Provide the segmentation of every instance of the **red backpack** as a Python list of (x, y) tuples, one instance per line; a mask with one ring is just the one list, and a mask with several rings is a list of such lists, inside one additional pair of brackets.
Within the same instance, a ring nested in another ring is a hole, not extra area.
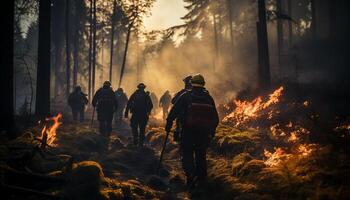
[(213, 122), (216, 110), (214, 106), (210, 104), (206, 103), (192, 103), (188, 106), (187, 113), (185, 122), (185, 126), (190, 129), (208, 130), (212, 130), (214, 127)]

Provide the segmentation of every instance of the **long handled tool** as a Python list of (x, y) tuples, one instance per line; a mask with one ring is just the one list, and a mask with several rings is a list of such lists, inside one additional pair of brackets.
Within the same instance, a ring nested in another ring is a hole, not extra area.
[(93, 126), (94, 117), (95, 113), (95, 107), (93, 107), (93, 111), (91, 121), (90, 127), (92, 128)]
[(157, 175), (159, 171), (159, 169), (160, 169), (163, 157), (163, 155), (165, 151), (166, 146), (169, 135), (170, 132), (167, 132), (166, 135), (163, 146), (161, 152), (159, 161), (157, 169)]

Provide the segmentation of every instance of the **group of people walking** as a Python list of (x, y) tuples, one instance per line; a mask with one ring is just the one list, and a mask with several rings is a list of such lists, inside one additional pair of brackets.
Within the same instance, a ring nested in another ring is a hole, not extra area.
[[(205, 88), (205, 78), (200, 74), (192, 76), (188, 76), (183, 79), (184, 84), (184, 88), (178, 92), (171, 98), (170, 92), (166, 91), (159, 100), (159, 105), (163, 110), (163, 117), (166, 121), (165, 130), (169, 133), (173, 127), (173, 122), (176, 121), (176, 125), (174, 131), (174, 140), (179, 143), (182, 157), (182, 166), (187, 178), (187, 184), (189, 187), (193, 186), (198, 182), (205, 179), (207, 175), (206, 155), (207, 149), (211, 140), (215, 134), (215, 130), (219, 122), (219, 119), (214, 100)], [(145, 92), (146, 85), (143, 83), (138, 84), (136, 90), (128, 99), (122, 88), (114, 92), (111, 87), (111, 83), (107, 80), (101, 88), (97, 91), (92, 100), (92, 104), (94, 108), (96, 107), (101, 134), (108, 137), (112, 130), (112, 125), (113, 115), (115, 115), (115, 120), (117, 125), (122, 122), (123, 112), (125, 118), (129, 118), (129, 113), (131, 113), (130, 124), (132, 130), (133, 140), (133, 144), (137, 146), (143, 146), (145, 137), (145, 129), (154, 106), (158, 107), (158, 99), (154, 93)], [(81, 88), (77, 87), (68, 100), (69, 104), (72, 108), (73, 115), (73, 119), (77, 120), (77, 114), (80, 113), (80, 120), (84, 120), (84, 107), (88, 102), (85, 94), (81, 92)], [(173, 105), (168, 113), (171, 104)], [(78, 102), (74, 99), (80, 99)]]

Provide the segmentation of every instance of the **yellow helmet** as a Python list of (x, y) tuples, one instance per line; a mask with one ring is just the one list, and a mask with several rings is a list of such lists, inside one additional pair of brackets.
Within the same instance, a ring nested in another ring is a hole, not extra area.
[(203, 76), (201, 74), (197, 74), (193, 76), (191, 80), (191, 82), (192, 86), (197, 87), (195, 86), (199, 87), (203, 87), (205, 85), (205, 81)]

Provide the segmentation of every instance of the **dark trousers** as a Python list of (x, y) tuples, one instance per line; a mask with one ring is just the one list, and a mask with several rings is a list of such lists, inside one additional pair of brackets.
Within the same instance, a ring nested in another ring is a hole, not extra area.
[(80, 122), (83, 122), (84, 120), (84, 109), (72, 109), (72, 112), (73, 120), (76, 121), (78, 120), (78, 114), (80, 118)]
[(113, 112), (105, 113), (100, 113), (99, 111), (98, 115), (99, 125), (100, 134), (104, 136), (109, 136), (112, 130), (112, 124), (113, 116)]
[(162, 107), (163, 109), (163, 118), (165, 121), (167, 117), (169, 112), (169, 106), (164, 106)]
[(144, 142), (145, 134), (145, 130), (148, 120), (148, 116), (147, 114), (139, 115), (133, 114), (130, 121), (131, 129), (132, 127), (133, 141), (134, 145), (137, 145), (142, 146)]
[(207, 175), (207, 166), (206, 157), (207, 149), (209, 145), (209, 140), (207, 134), (203, 133), (204, 132), (194, 130), (192, 131), (187, 130), (182, 133), (181, 141), (182, 161), (182, 166), (185, 173), (187, 177), (196, 177), (204, 179)]

